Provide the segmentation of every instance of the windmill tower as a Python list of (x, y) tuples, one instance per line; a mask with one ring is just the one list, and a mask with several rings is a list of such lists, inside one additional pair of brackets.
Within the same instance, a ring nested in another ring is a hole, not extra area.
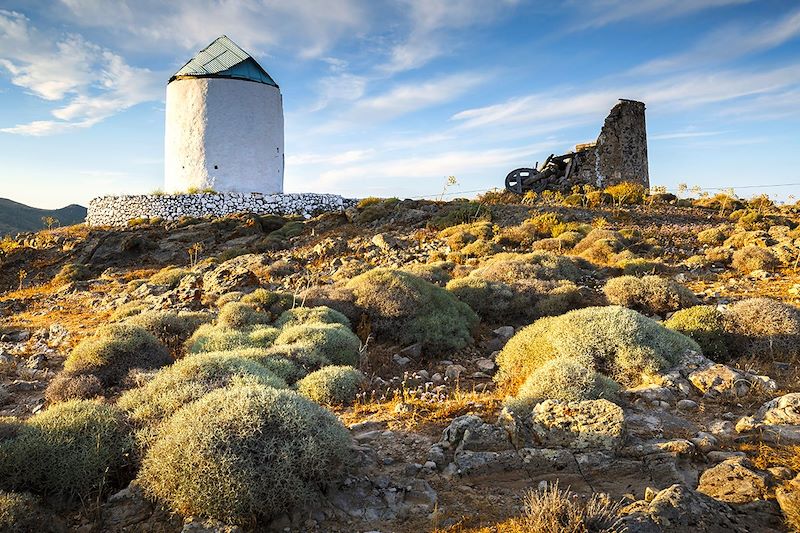
[(200, 52), (171, 77), (167, 85), (165, 141), (165, 191), (170, 192), (185, 192), (190, 189), (211, 188), (219, 192), (276, 194), (283, 192), (284, 150), (284, 127), (282, 97), (278, 85), (255, 60), (227, 37), (223, 35)]

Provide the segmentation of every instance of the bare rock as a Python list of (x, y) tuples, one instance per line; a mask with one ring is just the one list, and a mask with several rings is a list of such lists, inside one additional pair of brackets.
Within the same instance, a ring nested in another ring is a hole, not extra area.
[(756, 469), (744, 458), (731, 458), (703, 472), (699, 481), (698, 491), (724, 502), (741, 504), (765, 499), (770, 495), (771, 477), (768, 472), (763, 472)]

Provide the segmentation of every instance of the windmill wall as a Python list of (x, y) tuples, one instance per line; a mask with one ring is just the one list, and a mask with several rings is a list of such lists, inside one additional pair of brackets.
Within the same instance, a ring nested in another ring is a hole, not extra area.
[(165, 140), (165, 192), (184, 192), (194, 189), (202, 190), (209, 188), (218, 192), (276, 194), (283, 193), (284, 153), (284, 131), (282, 97), (278, 88), (271, 85), (246, 80), (203, 77), (187, 77), (173, 80), (167, 86)]

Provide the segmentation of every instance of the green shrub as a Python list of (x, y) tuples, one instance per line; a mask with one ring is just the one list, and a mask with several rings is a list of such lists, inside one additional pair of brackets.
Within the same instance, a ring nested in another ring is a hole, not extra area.
[(329, 324), (337, 323), (349, 328), (351, 325), (349, 319), (341, 313), (328, 307), (322, 306), (317, 307), (298, 307), (286, 311), (281, 314), (275, 322), (275, 327), (280, 328), (313, 323), (320, 324), (331, 323)]
[(337, 481), (349, 457), (350, 435), (332, 413), (293, 392), (258, 386), (233, 386), (211, 392), (199, 400), (184, 407), (164, 424), (159, 437), (146, 454), (139, 476), (140, 482), (147, 494), (160, 500), (179, 514), (213, 518), (229, 523), (252, 524), (287, 511), (315, 497), (319, 487)]
[(779, 265), (778, 259), (772, 251), (766, 248), (755, 246), (746, 246), (733, 253), (732, 260), (732, 266), (737, 270), (743, 273), (747, 274), (755, 270), (774, 271)]
[(172, 359), (166, 349), (152, 334), (142, 327), (128, 324), (109, 324), (98, 329), (93, 336), (82, 340), (72, 351), (66, 359), (64, 365), (64, 372), (71, 374), (95, 374), (105, 386), (113, 386), (118, 384), (132, 368), (146, 369), (157, 368), (170, 363)]
[(178, 355), (183, 345), (200, 325), (211, 322), (213, 314), (198, 312), (180, 312), (165, 310), (146, 311), (129, 318), (125, 323), (144, 328), (151, 333), (171, 351), (174, 355)]
[(622, 182), (617, 184), (607, 187), (604, 192), (612, 197), (617, 204), (625, 205), (636, 204), (640, 204), (643, 202), (646, 191), (645, 187), (639, 183), (631, 182)]
[(273, 316), (277, 316), (287, 310), (292, 308), (295, 302), (294, 295), (290, 293), (269, 291), (265, 289), (259, 288), (241, 298), (241, 302), (251, 305), (261, 312), (268, 313)]
[(83, 281), (91, 279), (91, 271), (86, 265), (74, 263), (68, 263), (63, 266), (56, 275), (53, 280), (53, 284), (56, 286), (62, 286), (72, 282)]
[(327, 366), (307, 375), (297, 383), (298, 393), (317, 403), (325, 405), (350, 405), (355, 399), (366, 379), (363, 373), (351, 366)]
[(405, 344), (421, 343), (425, 352), (435, 355), (462, 348), (472, 341), (470, 330), (478, 324), (477, 315), (465, 304), (459, 301), (449, 292), (407, 272), (382, 268), (372, 270), (353, 279), (346, 285), (355, 295), (355, 301), (370, 317), (372, 329), (378, 336)]
[(615, 400), (619, 387), (613, 380), (582, 364), (579, 358), (560, 358), (547, 361), (529, 375), (520, 388), (515, 397), (506, 402), (506, 407), (520, 417), (529, 414), (534, 405), (546, 399), (553, 399), (567, 401), (576, 401), (602, 399)]
[(224, 351), (243, 347), (248, 344), (247, 334), (241, 331), (209, 324), (202, 324), (187, 341), (185, 345), (185, 349), (187, 353), (194, 353)]
[(165, 287), (174, 288), (180, 283), (181, 279), (189, 273), (185, 268), (170, 266), (164, 268), (151, 276), (148, 283), (152, 285), (167, 286)]
[(509, 340), (497, 358), (499, 370), (495, 378), (500, 384), (512, 386), (521, 384), (534, 371), (554, 358), (572, 358), (624, 385), (634, 385), (639, 383), (644, 375), (655, 373), (677, 363), (687, 349), (700, 351), (699, 346), (691, 339), (677, 332), (667, 329), (657, 322), (629, 309), (617, 306), (593, 307), (571, 311), (559, 316), (542, 318), (520, 331)]
[(460, 250), (471, 243), (480, 240), (489, 240), (494, 236), (493, 229), (491, 222), (485, 221), (469, 223), (448, 227), (438, 233), (438, 237), (446, 241), (451, 250), (456, 251)]
[(134, 300), (121, 305), (113, 312), (110, 318), (110, 321), (115, 322), (141, 313), (149, 309), (151, 307), (146, 302), (138, 300)]
[(679, 332), (695, 340), (702, 349), (703, 354), (714, 360), (723, 360), (727, 358), (731, 340), (726, 328), (725, 316), (715, 306), (707, 305), (698, 305), (675, 312), (664, 324), (668, 328)]
[(428, 224), (429, 228), (441, 230), (456, 225), (481, 221), (491, 221), (492, 215), (491, 210), (487, 207), (475, 202), (456, 202), (454, 201), (443, 205), (439, 212), (432, 218)]
[(252, 306), (242, 302), (231, 302), (224, 305), (220, 310), (217, 321), (218, 326), (235, 329), (240, 329), (258, 324), (265, 324), (269, 323), (269, 316), (258, 311)]
[(54, 532), (59, 529), (53, 524), (53, 517), (43, 510), (38, 499), (31, 494), (0, 491), (0, 531), (7, 533)]
[(118, 406), (128, 412), (130, 420), (138, 425), (158, 425), (185, 405), (202, 397), (211, 391), (236, 383), (249, 383), (278, 388), (286, 388), (286, 383), (258, 363), (238, 355), (234, 352), (213, 352), (189, 356), (158, 372), (153, 379), (140, 388), (130, 390), (121, 396), (118, 402)]
[(314, 349), (334, 364), (355, 366), (359, 363), (361, 342), (351, 330), (342, 324), (318, 324), (312, 323), (285, 327), (275, 341), (275, 345), (296, 345), (307, 346)]
[[(282, 344), (263, 349), (252, 348), (235, 350), (234, 353), (258, 363), (277, 374), (290, 384), (295, 382), (311, 372), (332, 364), (320, 351), (319, 348), (309, 343), (300, 343), (298, 344)], [(290, 361), (295, 369), (287, 369), (283, 361)], [(280, 371), (286, 372), (286, 375), (278, 373)]]
[(69, 498), (75, 496), (83, 497), (108, 485), (114, 486), (124, 467), (132, 442), (121, 412), (118, 408), (86, 400), (74, 400), (54, 405), (33, 416), (22, 425), (14, 438), (0, 442), (0, 483), (4, 488), (12, 490), (30, 490), (38, 493)]
[(609, 263), (611, 258), (624, 249), (627, 244), (626, 239), (618, 232), (599, 228), (592, 230), (574, 246), (572, 253), (581, 257), (594, 263), (602, 264)]
[(700, 243), (714, 246), (718, 246), (725, 242), (732, 232), (732, 228), (723, 225), (714, 227), (700, 231), (697, 235), (697, 239)]
[(425, 264), (416, 263), (404, 266), (401, 270), (408, 272), (438, 286), (445, 286), (451, 279), (451, 272), (456, 264), (446, 261), (438, 261)]
[(267, 348), (273, 345), (280, 333), (279, 329), (275, 327), (266, 325), (258, 325), (255, 326), (247, 332), (247, 339), (245, 347), (262, 348)]
[(218, 297), (215, 302), (216, 306), (221, 309), (222, 307), (231, 302), (236, 302), (240, 301), (244, 297), (244, 293), (240, 291), (231, 291), (223, 294)]
[(78, 399), (93, 399), (103, 396), (104, 390), (103, 384), (98, 377), (92, 374), (71, 374), (66, 372), (62, 372), (55, 376), (48, 385), (45, 391), (45, 398), (51, 404)]
[(621, 269), (624, 275), (637, 275), (652, 274), (662, 269), (664, 265), (660, 261), (637, 257), (634, 257), (617, 260), (615, 266)]
[(800, 355), (800, 311), (797, 307), (768, 298), (750, 298), (735, 303), (726, 310), (726, 317), (729, 321), (728, 326), (734, 338), (732, 349), (735, 355), (777, 360), (791, 360)]
[(477, 313), (482, 320), (493, 321), (499, 321), (513, 314), (513, 310), (515, 293), (511, 286), (501, 282), (489, 281), (472, 275), (451, 280), (445, 288), (453, 294), (462, 302), (466, 303), (471, 309)]
[(688, 288), (675, 281), (651, 275), (642, 277), (628, 276), (621, 276), (608, 280), (602, 289), (610, 303), (630, 308), (651, 315), (665, 313), (698, 304), (698, 299)]
[(571, 257), (562, 256), (541, 250), (526, 254), (501, 253), (494, 256), (483, 263), (473, 274), (483, 279), (508, 283), (513, 283), (518, 281), (535, 279), (544, 280), (567, 280), (576, 281), (586, 274), (584, 267), (588, 266), (585, 262)]
[(473, 242), (467, 245), (461, 249), (461, 253), (466, 257), (478, 257), (476, 258), (484, 257), (495, 254), (499, 251), (499, 247), (495, 243), (481, 239)]

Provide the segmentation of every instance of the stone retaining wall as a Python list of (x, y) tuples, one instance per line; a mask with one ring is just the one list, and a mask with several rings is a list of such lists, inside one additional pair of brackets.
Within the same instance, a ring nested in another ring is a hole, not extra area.
[(198, 194), (130, 195), (97, 197), (90, 201), (86, 221), (88, 226), (126, 226), (131, 219), (158, 218), (168, 221), (173, 221), (185, 216), (195, 217), (214, 216), (224, 216), (229, 214), (246, 212), (258, 214), (301, 215), (308, 217), (325, 212), (341, 211), (355, 204), (357, 200), (347, 199), (337, 195), (308, 193), (264, 195), (256, 193), (249, 194), (235, 193), (202, 193)]

